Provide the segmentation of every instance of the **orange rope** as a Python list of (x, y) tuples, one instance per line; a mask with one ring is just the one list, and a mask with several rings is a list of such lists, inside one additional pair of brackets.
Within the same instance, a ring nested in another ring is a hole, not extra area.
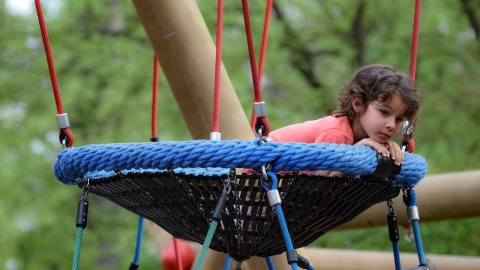
[[(410, 62), (410, 78), (415, 85), (416, 74), (417, 56), (419, 36), (420, 17), (421, 11), (421, 0), (416, 0), (415, 2), (414, 17), (412, 35), (411, 53)], [(413, 134), (408, 134), (404, 131), (401, 145), (408, 146), (408, 148), (404, 150), (411, 153), (414, 151), (415, 144), (413, 138)]]
[(223, 17), (223, 8), (224, 4), (223, 0), (218, 0), (217, 13), (216, 39), (216, 48), (215, 71), (214, 94), (213, 121), (212, 132), (219, 132), (219, 125), (220, 103), (220, 87), (221, 77), (222, 43)]
[[(259, 91), (261, 94), (261, 87), (263, 75), (264, 65), (267, 50), (268, 36), (270, 22), (272, 6), (273, 4), (273, 0), (268, 0), (265, 13), (264, 23), (264, 27), (262, 36), (262, 40), (260, 54), (259, 62), (258, 77)], [(255, 116), (253, 108), (252, 107), (251, 118), (250, 122), (252, 130), (255, 130)], [(254, 102), (261, 101), (261, 97), (254, 97)]]
[(415, 3), (414, 19), (412, 35), (411, 53), (410, 64), (410, 76), (413, 83), (415, 83), (416, 71), (417, 54), (418, 46), (418, 42), (420, 19), (421, 4), (421, 0), (416, 0)]
[[(40, 0), (35, 0), (35, 5), (43, 42), (49, 70), (52, 87), (56, 105), (57, 111), (57, 116), (64, 116), (67, 121), (66, 114), (64, 115), (63, 107), (54, 64), (53, 57), (50, 46), (47, 29), (44, 17)], [(72, 132), (69, 127), (59, 127), (59, 139), (61, 144), (67, 147), (72, 147), (74, 143), (74, 137)]]
[(174, 237), (173, 240), (175, 253), (176, 257), (177, 269), (179, 270), (183, 270), (182, 258), (180, 249), (179, 245), (179, 241), (178, 239)]
[(58, 114), (63, 114), (63, 108), (57, 78), (54, 65), (53, 57), (50, 46), (47, 29), (43, 14), (40, 0), (35, 0), (36, 9), (43, 42), (49, 70), (51, 82), (52, 86)]
[(158, 97), (158, 76), (159, 62), (156, 56), (154, 56), (153, 67), (153, 72), (152, 93), (152, 98), (151, 119), (151, 141), (158, 141), (157, 128), (157, 119)]
[[(254, 102), (262, 102), (260, 87), (260, 82), (259, 77), (261, 74), (257, 71), (254, 45), (250, 20), (249, 9), (247, 0), (242, 0), (242, 5), (247, 42), (248, 47), (251, 70), (253, 83), (254, 93)], [(270, 127), (266, 116), (261, 116), (256, 118), (256, 122), (254, 126), (252, 122), (252, 126), (257, 133), (261, 128), (263, 137), (269, 135)], [(268, 30), (263, 32), (265, 36), (268, 32)], [(267, 12), (269, 12), (268, 5), (267, 6)], [(264, 42), (265, 48), (266, 46), (266, 42)], [(263, 70), (263, 63), (262, 68)], [(253, 114), (252, 119), (253, 121)]]
[(265, 14), (264, 23), (264, 27), (262, 36), (262, 40), (260, 54), (259, 63), (258, 76), (259, 84), (259, 88), (261, 88), (262, 76), (263, 76), (264, 64), (266, 55), (268, 39), (268, 35), (270, 22), (272, 6), (273, 4), (273, 0), (268, 0), (266, 9)]
[(258, 78), (258, 74), (255, 59), (255, 52), (253, 40), (252, 36), (252, 32), (249, 13), (248, 1), (246, 0), (242, 0), (242, 6), (243, 10), (245, 27), (248, 47), (250, 64), (251, 68), (252, 75), (253, 85), (255, 96), (255, 101), (257, 102), (261, 101), (261, 96)]

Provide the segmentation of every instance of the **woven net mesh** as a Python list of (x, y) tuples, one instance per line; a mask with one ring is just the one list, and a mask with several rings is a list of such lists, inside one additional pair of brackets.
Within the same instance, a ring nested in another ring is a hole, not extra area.
[[(267, 257), (285, 252), (286, 248), (274, 209), (269, 204), (266, 192), (260, 183), (258, 175), (246, 174), (238, 174), (229, 179), (228, 175), (195, 175), (166, 171), (154, 173), (138, 173), (120, 174), (90, 182), (90, 192), (101, 196), (155, 223), (177, 238), (203, 243), (208, 231), (211, 216), (225, 185), (226, 181), (230, 181), (232, 189), (210, 247), (211, 249), (228, 254), (234, 259), (241, 261), (253, 256)], [(282, 207), (295, 249), (303, 247), (311, 243), (330, 230), (349, 221), (374, 204), (396, 197), (400, 193), (400, 188), (392, 185), (391, 181), (367, 181), (346, 177), (328, 177), (315, 175), (291, 173), (293, 174), (278, 174), (278, 188), (282, 201)]]

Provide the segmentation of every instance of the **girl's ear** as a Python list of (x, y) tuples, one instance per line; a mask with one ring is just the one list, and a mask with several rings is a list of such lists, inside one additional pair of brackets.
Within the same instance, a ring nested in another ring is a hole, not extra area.
[(353, 108), (357, 114), (361, 113), (363, 111), (364, 107), (363, 103), (357, 98), (355, 98), (352, 103)]

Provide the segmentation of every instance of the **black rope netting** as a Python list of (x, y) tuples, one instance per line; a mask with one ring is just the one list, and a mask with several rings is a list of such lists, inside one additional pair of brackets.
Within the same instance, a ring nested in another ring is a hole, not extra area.
[[(101, 196), (157, 224), (175, 237), (200, 243), (204, 242), (210, 223), (210, 218), (220, 195), (223, 191), (226, 180), (231, 182), (232, 188), (227, 204), (210, 246), (211, 249), (228, 254), (236, 260), (241, 261), (253, 256), (265, 257), (282, 253), (287, 249), (274, 210), (269, 204), (265, 189), (261, 186), (258, 175), (240, 174), (229, 180), (227, 175), (194, 175), (168, 172), (118, 174), (112, 177), (100, 179), (90, 182), (90, 192)], [(330, 230), (352, 219), (374, 204), (396, 197), (401, 188), (393, 186), (390, 181), (367, 181), (346, 177), (331, 177), (303, 174), (278, 174), (278, 188), (282, 201), (282, 207), (295, 249), (306, 246)]]

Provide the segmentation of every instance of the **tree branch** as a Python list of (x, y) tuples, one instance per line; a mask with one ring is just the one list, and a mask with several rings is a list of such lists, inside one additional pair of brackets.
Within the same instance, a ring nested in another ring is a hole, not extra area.
[(480, 42), (480, 23), (478, 18), (475, 13), (475, 10), (478, 10), (480, 7), (475, 7), (476, 3), (474, 1), (470, 0), (460, 0), (464, 12), (467, 16), (471, 26), (472, 27), (475, 34), (475, 37), (478, 42)]
[(354, 64), (358, 67), (363, 66), (365, 62), (364, 57), (364, 50), (365, 32), (362, 26), (362, 22), (364, 18), (364, 14), (366, 5), (364, 0), (363, 0), (358, 3), (356, 10), (355, 17), (353, 18), (351, 30), (351, 41), (356, 52), (354, 59)]
[(313, 88), (321, 88), (322, 84), (320, 80), (316, 75), (314, 71), (314, 59), (315, 53), (309, 50), (309, 49), (302, 45), (300, 37), (296, 33), (290, 26), (283, 13), (281, 9), (276, 2), (273, 2), (273, 9), (276, 15), (276, 17), (282, 24), (286, 35), (282, 44), (283, 46), (287, 47), (292, 54), (292, 59), (290, 60), (292, 64), (302, 75)]

